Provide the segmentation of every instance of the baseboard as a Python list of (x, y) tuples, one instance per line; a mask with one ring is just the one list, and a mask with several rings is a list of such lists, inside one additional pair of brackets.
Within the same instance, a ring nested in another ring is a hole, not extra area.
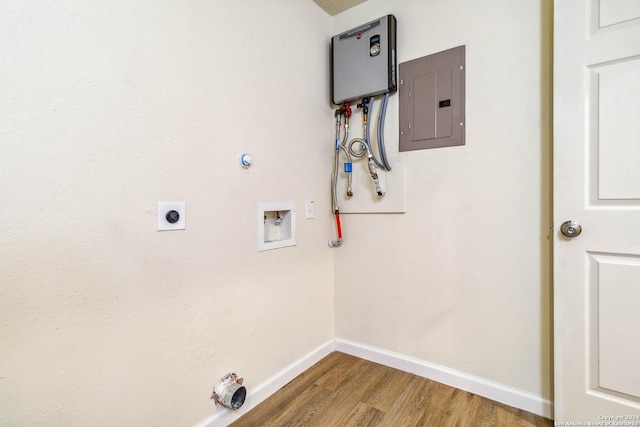
[(252, 389), (248, 389), (247, 396), (242, 407), (237, 410), (233, 410), (218, 406), (217, 413), (207, 418), (196, 425), (196, 427), (225, 427), (239, 418), (270, 396), (297, 376), (318, 362), (327, 355), (334, 351), (334, 341), (332, 340), (315, 349), (306, 355), (299, 359), (258, 386)]
[(218, 406), (217, 413), (198, 423), (195, 427), (226, 427), (273, 394), (287, 383), (335, 350), (367, 360), (408, 372), (482, 396), (550, 419), (554, 418), (552, 402), (537, 395), (520, 390), (457, 370), (434, 364), (382, 349), (342, 339), (334, 339), (320, 346), (296, 361), (255, 388), (248, 390), (247, 397), (242, 407), (236, 411)]
[(520, 390), (457, 370), (434, 364), (400, 354), (374, 347), (341, 339), (335, 339), (334, 344), (335, 350), (414, 374), (485, 397), (489, 399), (551, 419), (553, 418), (553, 411), (552, 402), (537, 395)]

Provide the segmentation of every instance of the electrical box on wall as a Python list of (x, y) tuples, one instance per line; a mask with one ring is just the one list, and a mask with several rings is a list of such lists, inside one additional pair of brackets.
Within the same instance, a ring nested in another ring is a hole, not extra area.
[(333, 37), (331, 43), (332, 100), (335, 105), (388, 92), (395, 92), (397, 88), (396, 79), (396, 18), (392, 15), (388, 15)]
[(184, 202), (158, 202), (157, 221), (157, 231), (186, 230), (186, 207)]
[(399, 69), (400, 86), (399, 95), (400, 129), (399, 150), (404, 151), (465, 145), (465, 46), (460, 46), (455, 48), (400, 64)]

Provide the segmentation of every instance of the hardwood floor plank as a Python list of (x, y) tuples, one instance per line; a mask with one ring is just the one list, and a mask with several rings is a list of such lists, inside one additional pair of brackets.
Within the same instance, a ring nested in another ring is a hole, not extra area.
[(382, 373), (379, 379), (371, 393), (363, 398), (363, 402), (368, 404), (386, 413), (395, 402), (399, 393), (407, 387), (414, 375), (401, 371), (392, 369), (378, 364)]
[[(422, 414), (419, 425), (448, 426), (455, 426), (460, 414), (456, 411), (463, 408), (456, 405), (456, 397), (459, 390), (436, 382), (432, 389)], [(464, 408), (465, 412), (468, 409)]]
[(384, 412), (381, 411), (364, 403), (359, 403), (349, 415), (348, 415), (346, 424), (344, 424), (344, 427), (367, 427), (380, 425), (384, 416)]
[[(312, 387), (316, 381), (328, 372), (334, 369), (335, 362), (340, 360), (340, 354), (332, 353), (316, 364), (311, 368), (299, 375), (280, 389), (272, 396), (253, 410), (243, 416), (232, 425), (240, 427), (243, 426), (276, 425), (277, 424), (270, 424), (278, 415), (291, 409), (293, 401), (307, 389)], [(255, 410), (259, 408), (263, 408), (267, 410)]]
[(488, 427), (496, 425), (496, 409), (494, 404), (487, 404), (486, 399), (474, 394), (468, 393), (470, 396), (465, 405), (469, 408), (461, 414), (460, 421), (460, 425), (476, 425), (479, 427)]
[(419, 422), (424, 414), (424, 410), (430, 399), (435, 383), (428, 381), (423, 378), (417, 376), (413, 376), (408, 384), (396, 396), (394, 404), (385, 412), (385, 416), (383, 420), (383, 425), (404, 426), (413, 426), (420, 425)]
[(355, 411), (357, 406), (361, 403), (362, 399), (376, 384), (376, 377), (372, 375), (371, 371), (375, 370), (373, 364), (360, 358), (358, 365), (353, 367), (352, 372), (347, 373), (343, 372), (344, 378), (339, 387), (333, 391), (330, 406), (331, 410), (321, 413), (316, 414), (314, 418), (310, 420), (315, 425), (343, 425), (345, 421), (349, 419), (350, 415)]
[[(303, 426), (310, 425), (309, 420), (315, 413), (322, 410), (328, 406), (330, 397), (326, 390), (312, 383), (309, 387), (302, 391), (302, 393), (293, 399), (286, 402), (279, 402), (273, 406), (269, 405), (264, 407), (259, 411), (255, 411), (259, 406), (232, 424), (235, 427), (268, 426)], [(284, 409), (279, 409), (283, 407), (284, 403)]]
[(292, 401), (289, 408), (281, 413), (267, 424), (257, 424), (260, 425), (295, 426), (301, 426), (316, 425), (312, 420), (317, 414), (321, 414), (331, 407), (331, 395), (322, 387), (313, 384), (299, 396)]
[(354, 374), (356, 369), (357, 370), (368, 361), (351, 356), (347, 357), (335, 357), (332, 359), (331, 368), (322, 376), (316, 380), (316, 384), (317, 384), (329, 390), (338, 390), (344, 384), (349, 381)]
[(496, 409), (496, 425), (511, 425), (519, 427), (534, 427), (540, 425), (538, 420), (540, 417), (535, 416), (535, 415), (519, 409), (510, 407), (502, 404), (497, 404)]

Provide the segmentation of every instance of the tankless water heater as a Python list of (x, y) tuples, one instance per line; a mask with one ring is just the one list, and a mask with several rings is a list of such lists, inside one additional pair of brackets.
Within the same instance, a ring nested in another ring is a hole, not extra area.
[(397, 88), (396, 79), (396, 18), (392, 15), (388, 15), (338, 35), (332, 37), (331, 50), (332, 100), (335, 105), (388, 92), (395, 92)]

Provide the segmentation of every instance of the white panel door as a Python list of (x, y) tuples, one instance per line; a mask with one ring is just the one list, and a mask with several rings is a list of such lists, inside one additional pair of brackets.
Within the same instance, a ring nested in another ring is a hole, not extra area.
[[(615, 425), (640, 426), (640, 0), (560, 0), (555, 2), (554, 87), (554, 173), (555, 281), (554, 285), (555, 363), (555, 425)], [(565, 237), (560, 230), (561, 224), (571, 219), (582, 226), (582, 233), (575, 237)]]

